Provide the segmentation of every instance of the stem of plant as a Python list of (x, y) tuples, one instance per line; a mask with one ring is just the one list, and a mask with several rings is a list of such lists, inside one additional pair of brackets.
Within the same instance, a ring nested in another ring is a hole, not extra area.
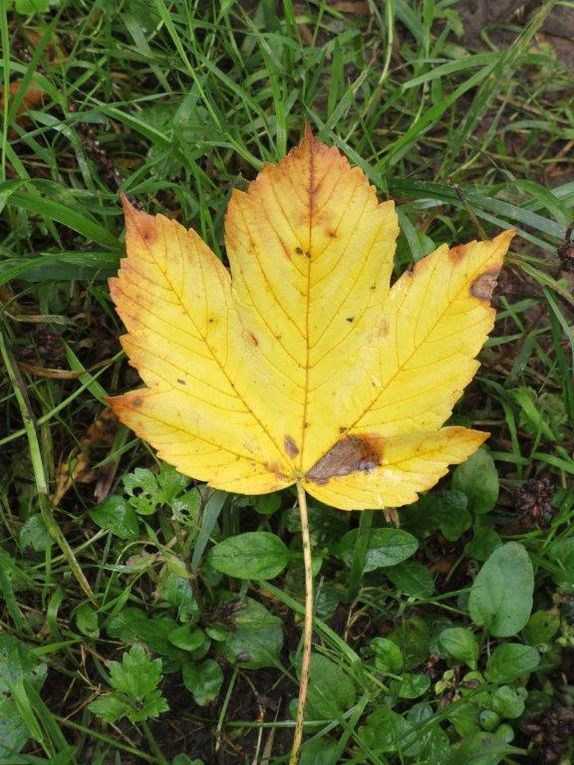
[(312, 644), (314, 602), (312, 560), (308, 516), (306, 496), (303, 486), (298, 483), (297, 487), (303, 549), (305, 580), (305, 609), (303, 641), (298, 702), (295, 727), (289, 765), (297, 765), (302, 741), (304, 725), (304, 715), (308, 689), (310, 664)]

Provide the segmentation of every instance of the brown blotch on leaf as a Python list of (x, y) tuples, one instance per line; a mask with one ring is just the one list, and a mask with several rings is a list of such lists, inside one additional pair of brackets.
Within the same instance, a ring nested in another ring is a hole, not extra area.
[(185, 380), (180, 378), (177, 378), (177, 383), (184, 386), (187, 384)]
[(136, 396), (134, 397), (133, 397), (131, 402), (133, 407), (138, 408), (142, 406), (144, 402), (144, 400), (143, 396)]
[(302, 255), (303, 253), (303, 251), (301, 247), (297, 246), (295, 249), (295, 253), (299, 255)]
[(343, 476), (357, 472), (368, 472), (381, 465), (382, 459), (382, 444), (381, 440), (368, 435), (346, 436), (340, 440), (319, 459), (307, 473), (305, 477), (310, 481), (319, 484), (326, 484), (330, 478)]
[(155, 219), (150, 216), (143, 217), (141, 213), (136, 220), (136, 227), (137, 233), (143, 242), (147, 245), (151, 245), (157, 238), (158, 234)]
[(328, 236), (332, 238), (336, 239), (338, 235), (336, 231), (334, 230), (329, 230), (328, 232)]
[(459, 245), (449, 249), (448, 255), (451, 260), (456, 263), (463, 259), (466, 254), (469, 245)]
[(156, 240), (158, 235), (156, 218), (146, 213), (141, 212), (134, 207), (127, 196), (122, 193), (121, 198), (126, 224), (145, 244), (150, 245)]
[(484, 301), (490, 301), (494, 289), (496, 285), (499, 269), (495, 269), (484, 273), (477, 277), (470, 286), (470, 293), (472, 296)]
[(354, 321), (354, 317), (346, 317), (346, 321), (350, 323), (352, 323)]
[(294, 458), (299, 454), (299, 449), (296, 444), (294, 440), (291, 435), (286, 435), (284, 439), (284, 446), (285, 450), (289, 457)]

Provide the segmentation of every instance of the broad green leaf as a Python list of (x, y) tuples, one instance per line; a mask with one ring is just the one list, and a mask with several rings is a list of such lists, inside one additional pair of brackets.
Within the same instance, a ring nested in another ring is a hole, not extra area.
[(426, 693), (430, 687), (431, 681), (429, 676), (422, 673), (405, 674), (400, 681), (393, 684), (392, 688), (397, 694), (399, 698), (406, 699), (414, 699), (419, 697)]
[(479, 652), (479, 648), (477, 640), (475, 636), (470, 630), (460, 627), (443, 629), (439, 636), (438, 641), (439, 648), (448, 656), (458, 662), (463, 662), (473, 670), (477, 669), (477, 661)]
[(518, 678), (531, 672), (537, 667), (540, 661), (540, 655), (536, 649), (530, 646), (514, 643), (500, 645), (495, 648), (488, 660), (486, 674), (488, 679), (499, 684), (511, 683)]
[(501, 718), (499, 714), (495, 711), (490, 709), (483, 709), (479, 714), (479, 723), (482, 729), (486, 731), (491, 732), (495, 730), (501, 722)]
[(478, 704), (468, 701), (462, 701), (447, 711), (448, 720), (452, 723), (458, 735), (464, 740), (479, 732), (478, 722), (479, 712)]
[(371, 749), (380, 754), (387, 753), (404, 752), (407, 742), (412, 742), (411, 734), (414, 726), (401, 715), (393, 711), (384, 705), (381, 706), (368, 716), (364, 725), (359, 728), (359, 737), (362, 742)]
[(502, 544), (500, 537), (496, 531), (490, 527), (482, 527), (477, 530), (473, 539), (465, 545), (465, 554), (470, 557), (482, 562), (486, 561), (493, 551)]
[(370, 642), (370, 647), (374, 654), (374, 660), (377, 671), (383, 674), (391, 673), (396, 674), (402, 669), (404, 662), (403, 656), (400, 647), (394, 642), (386, 638), (376, 637)]
[(529, 644), (535, 646), (550, 642), (560, 628), (560, 614), (558, 610), (539, 610), (532, 614), (523, 630), (523, 636), (525, 641)]
[(394, 642), (400, 647), (404, 660), (404, 668), (408, 670), (416, 666), (422, 662), (428, 657), (430, 640), (429, 628), (426, 622), (421, 617), (415, 616), (410, 616), (399, 621), (399, 622), (393, 631), (387, 637)]
[(152, 618), (148, 617), (145, 613), (134, 607), (127, 607), (114, 616), (110, 618), (106, 626), (106, 632), (111, 639), (118, 639), (126, 643), (130, 643), (136, 640), (146, 644), (150, 649), (162, 655), (174, 658), (182, 656), (181, 651), (168, 641), (169, 636), (178, 625), (172, 618), (163, 616)]
[(185, 687), (193, 696), (196, 703), (200, 706), (204, 706), (214, 701), (217, 697), (224, 679), (223, 672), (218, 663), (211, 659), (208, 659), (200, 664), (193, 662), (186, 662), (182, 668), (182, 675)]
[(133, 541), (137, 539), (139, 535), (139, 523), (137, 515), (134, 509), (124, 498), (117, 496), (111, 496), (100, 505), (94, 509), (90, 511), (90, 516), (97, 525), (109, 531), (116, 536), (127, 541)]
[(337, 149), (325, 146), (308, 131), (300, 145), (276, 166), (267, 164), (245, 192), (234, 191), (225, 218), (226, 251), (230, 273), (197, 234), (162, 216), (148, 216), (125, 202), (127, 256), (110, 290), (128, 333), (121, 340), (132, 365), (138, 370), (145, 387), (112, 399), (111, 404), (121, 420), (155, 447), (161, 456), (184, 473), (218, 488), (237, 493), (266, 494), (299, 482), (309, 494), (329, 505), (343, 509), (398, 507), (412, 502), (446, 473), (449, 464), (460, 464), (480, 446), (487, 434), (460, 427), (442, 427), (479, 364), (475, 359), (495, 321), (489, 298), (514, 232), (505, 232), (492, 240), (453, 247), (441, 245), (390, 285), (398, 226), (393, 202), (379, 202), (363, 171), (352, 167)]
[[(381, 568), (395, 566), (413, 555), (419, 546), (416, 537), (402, 530), (383, 528), (370, 531), (364, 569), (365, 573)], [(358, 530), (354, 529), (345, 534), (336, 547), (337, 554), (348, 566), (352, 564)]]
[(220, 648), (225, 658), (232, 663), (248, 668), (275, 667), (279, 659), (279, 655), (283, 642), (282, 622), (257, 601), (247, 598), (243, 609), (238, 611), (235, 616), (232, 631), (226, 639), (221, 643)]
[(463, 492), (467, 497), (470, 509), (477, 514), (484, 514), (493, 509), (497, 502), (499, 491), (498, 473), (490, 455), (485, 449), (480, 449), (462, 464), (457, 467), (453, 473), (452, 488)]
[(98, 614), (89, 603), (83, 603), (75, 610), (75, 617), (78, 630), (85, 636), (93, 638), (98, 638), (100, 633)]
[(262, 515), (270, 515), (272, 514), (281, 507), (281, 499), (279, 495), (275, 494), (261, 496), (254, 498), (253, 506), (256, 511)]
[(309, 689), (305, 717), (309, 720), (324, 720), (337, 719), (353, 705), (356, 693), (353, 683), (345, 669), (321, 654), (313, 653), (311, 657), (311, 662), (309, 678)]
[(166, 602), (178, 608), (178, 619), (182, 621), (196, 619), (199, 614), (199, 607), (189, 577), (180, 575), (178, 572), (170, 570), (166, 568), (159, 580), (157, 591), (157, 597), (161, 600)]
[(449, 756), (444, 761), (443, 765), (497, 765), (503, 761), (508, 754), (512, 754), (515, 750), (495, 735), (496, 734), (483, 732), (463, 739), (459, 746), (453, 749)]
[(534, 580), (532, 565), (529, 557), (523, 546), (516, 542), (510, 542), (494, 550), (479, 572), (471, 588), (469, 600), (470, 615), (475, 624), (486, 627), (492, 636), (505, 637), (517, 634), (527, 623), (532, 607)]
[(420, 599), (428, 598), (433, 593), (435, 588), (434, 581), (427, 567), (422, 564), (415, 561), (406, 561), (386, 569), (385, 574), (393, 584), (402, 593), (415, 598)]
[(22, 549), (29, 547), (38, 552), (43, 552), (51, 548), (54, 542), (48, 531), (45, 521), (40, 513), (33, 513), (28, 519), (21, 528), (19, 536), (19, 542)]
[(336, 759), (338, 752), (338, 745), (336, 741), (329, 737), (325, 736), (311, 739), (305, 742), (302, 747), (300, 759), (300, 765), (337, 765)]
[[(431, 517), (434, 524), (448, 541), (456, 541), (472, 526), (472, 517), (467, 508), (469, 503), (467, 497), (462, 491), (454, 490), (434, 493), (432, 497), (433, 501)], [(458, 467), (465, 467), (466, 463)]]
[(259, 531), (260, 532), (249, 532), (228, 538), (215, 546), (209, 553), (209, 561), (216, 570), (233, 577), (241, 579), (255, 579), (263, 580), (272, 579), (283, 571), (287, 565), (291, 557), (288, 549), (279, 537), (271, 533)]
[[(526, 689), (517, 689), (513, 688), (508, 685), (503, 685), (495, 690), (491, 698), (492, 709), (496, 712), (503, 718), (513, 719), (519, 717), (523, 714), (525, 707), (524, 699), (527, 695)], [(523, 694), (519, 693), (523, 690)]]
[(189, 622), (176, 628), (169, 633), (168, 638), (173, 645), (183, 650), (187, 651), (194, 652), (202, 648), (208, 638), (203, 630), (193, 627)]

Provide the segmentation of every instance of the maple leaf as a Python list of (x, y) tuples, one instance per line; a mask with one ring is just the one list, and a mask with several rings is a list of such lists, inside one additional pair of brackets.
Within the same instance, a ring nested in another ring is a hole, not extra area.
[(308, 130), (302, 142), (277, 165), (266, 165), (246, 192), (234, 190), (225, 219), (226, 248), (230, 272), (196, 233), (161, 215), (150, 216), (125, 203), (128, 257), (122, 261), (118, 277), (110, 280), (112, 297), (128, 331), (121, 341), (132, 365), (137, 369), (146, 386), (110, 400), (116, 415), (180, 471), (225, 491), (255, 494), (271, 492), (296, 483), (319, 500), (341, 509), (391, 508), (415, 501), (419, 492), (430, 489), (451, 465), (465, 460), (488, 437), (485, 433), (461, 427), (442, 427), (479, 365), (475, 358), (493, 325), (495, 312), (490, 306), (491, 293), (514, 232), (506, 231), (490, 241), (473, 242), (450, 249), (443, 244), (390, 285), (398, 223), (393, 201), (379, 202), (363, 171), (350, 165), (337, 149), (324, 146)]

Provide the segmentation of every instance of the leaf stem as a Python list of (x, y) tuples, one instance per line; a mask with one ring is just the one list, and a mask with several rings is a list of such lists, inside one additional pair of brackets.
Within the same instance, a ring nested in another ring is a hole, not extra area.
[(313, 571), (306, 494), (302, 485), (297, 482), (298, 501), (301, 526), (305, 579), (305, 610), (303, 640), (303, 650), (301, 661), (299, 692), (295, 728), (289, 765), (297, 765), (302, 741), (304, 724), (304, 714), (308, 688), (312, 644), (314, 599), (313, 592)]
[(352, 564), (349, 579), (348, 592), (347, 597), (348, 601), (353, 601), (356, 597), (359, 591), (364, 570), (369, 540), (374, 514), (374, 510), (365, 510), (360, 512), (359, 523), (353, 554)]

